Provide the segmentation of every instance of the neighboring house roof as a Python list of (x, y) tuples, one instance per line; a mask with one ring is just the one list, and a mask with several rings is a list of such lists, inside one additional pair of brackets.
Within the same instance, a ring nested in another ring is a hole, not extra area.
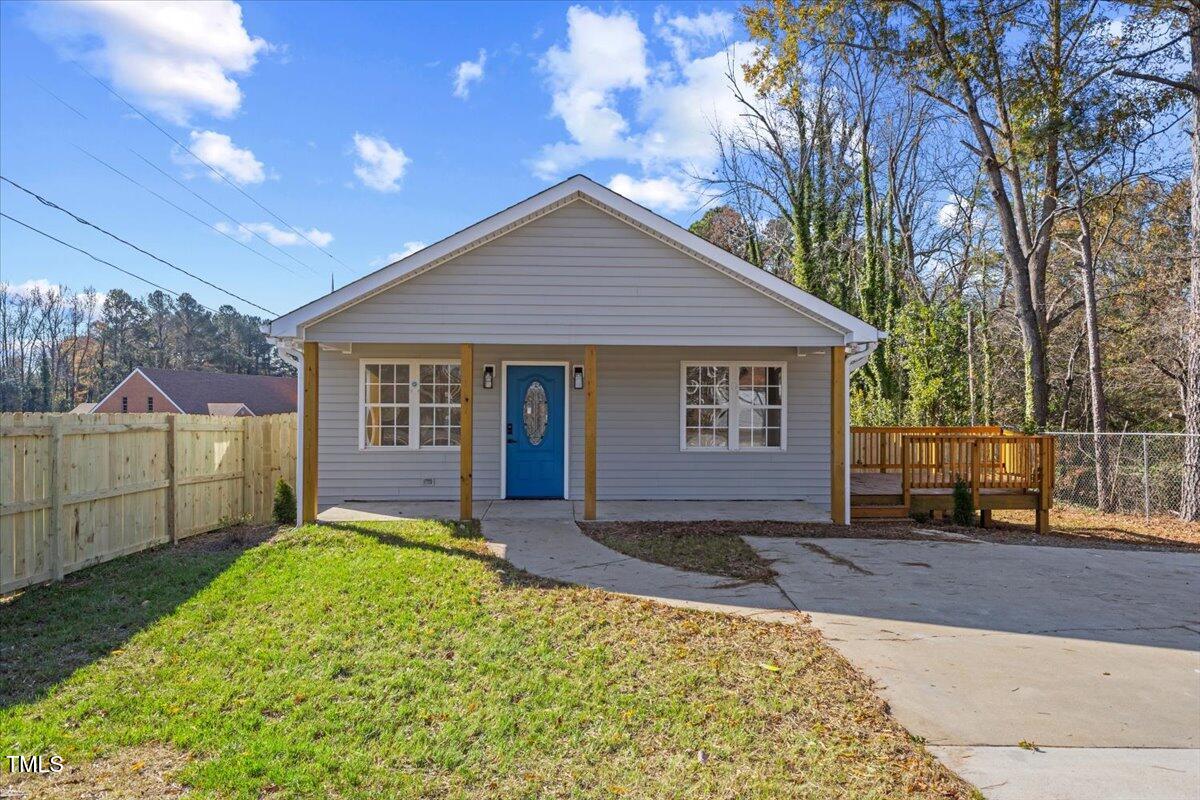
[(95, 408), (98, 404), (96, 403), (80, 403), (68, 413), (81, 414), (92, 413)]
[(208, 403), (207, 406), (209, 415), (216, 416), (253, 416), (254, 414), (244, 403), (238, 402), (228, 402), (226, 403)]
[(117, 392), (132, 375), (139, 373), (151, 383), (183, 413), (194, 414), (210, 414), (210, 405), (244, 405), (251, 414), (258, 415), (295, 412), (297, 407), (295, 378), (287, 377), (176, 370), (138, 367), (118, 385), (100, 403)]
[(845, 336), (847, 343), (875, 343), (887, 335), (864, 321), (733, 255), (702, 238), (582, 175), (576, 175), (405, 258), (395, 262), (280, 317), (263, 327), (264, 332), (275, 339), (303, 339), (303, 327), (335, 314), (359, 302), (427, 271), (576, 200), (582, 200), (616, 217), (713, 268)]

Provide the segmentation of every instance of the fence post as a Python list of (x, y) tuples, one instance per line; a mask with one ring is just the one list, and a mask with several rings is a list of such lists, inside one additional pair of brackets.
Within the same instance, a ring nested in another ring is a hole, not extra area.
[(167, 417), (168, 426), (167, 431), (166, 451), (167, 469), (169, 483), (167, 495), (166, 510), (167, 535), (169, 543), (175, 544), (177, 540), (177, 514), (176, 505), (177, 483), (177, 451), (176, 453), (177, 414), (169, 413)]
[(240, 517), (244, 520), (248, 515), (248, 509), (247, 497), (249, 493), (250, 474), (247, 430), (247, 421), (250, 417), (233, 417), (238, 422), (240, 433), (241, 461), (242, 477), (240, 483)]
[(910, 510), (910, 484), (909, 441), (907, 436), (900, 436), (901, 446), (902, 494), (902, 501), (906, 511)]
[(1143, 445), (1143, 483), (1144, 505), (1144, 517), (1148, 522), (1150, 518), (1150, 493), (1149, 489), (1148, 454), (1148, 434), (1142, 433)]
[(62, 513), (64, 504), (63, 499), (63, 481), (65, 449), (63, 445), (63, 436), (62, 425), (65, 415), (61, 414), (54, 417), (51, 426), (50, 449), (50, 504), (48, 526), (49, 564), (52, 580), (61, 581), (64, 575), (63, 555)]

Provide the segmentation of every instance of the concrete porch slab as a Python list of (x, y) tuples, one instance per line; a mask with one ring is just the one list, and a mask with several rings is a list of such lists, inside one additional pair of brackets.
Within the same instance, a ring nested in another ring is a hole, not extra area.
[[(381, 521), (412, 519), (457, 519), (459, 514), (458, 501), (354, 501), (321, 508), (317, 518), (319, 522)], [(485, 501), (477, 506), (476, 514), (482, 514), (489, 503)]]
[[(800, 500), (782, 501), (701, 501), (697, 500), (655, 501), (610, 500), (597, 502), (597, 521), (669, 521), (688, 522), (711, 521), (767, 521), (827, 523), (831, 520), (828, 507)], [(575, 505), (575, 518), (583, 520), (583, 502), (576, 500)]]
[[(614, 500), (597, 502), (597, 521), (665, 521), (688, 522), (717, 521), (768, 521), (829, 523), (828, 507), (804, 501), (632, 501)], [(352, 501), (322, 508), (318, 516), (320, 522), (379, 521), (410, 519), (458, 519), (459, 509), (457, 501)], [(482, 521), (513, 520), (583, 520), (583, 504), (582, 500), (475, 500), (475, 515)]]

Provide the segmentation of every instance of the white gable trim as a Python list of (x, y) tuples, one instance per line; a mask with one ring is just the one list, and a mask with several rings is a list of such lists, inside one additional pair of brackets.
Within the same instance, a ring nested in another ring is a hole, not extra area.
[(867, 323), (731, 254), (635, 203), (581, 175), (577, 175), (407, 257), (389, 265), (276, 319), (264, 327), (264, 332), (276, 339), (302, 338), (304, 328), (434, 268), (577, 200), (585, 202), (809, 318), (845, 336), (847, 342), (875, 342), (885, 335)]
[(184, 412), (173, 399), (142, 371), (141, 367), (135, 367), (133, 371), (118, 383), (102, 400), (94, 405), (98, 407), (116, 394), (119, 389), (136, 374), (139, 374), (173, 406), (178, 414)]

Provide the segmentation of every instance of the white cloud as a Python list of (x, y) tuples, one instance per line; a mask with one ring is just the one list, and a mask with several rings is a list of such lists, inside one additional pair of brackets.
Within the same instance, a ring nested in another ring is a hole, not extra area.
[[(660, 166), (672, 163), (701, 170), (709, 169), (715, 161), (716, 147), (712, 136), (714, 125), (729, 130), (745, 124), (730, 86), (728, 73), (731, 60), (736, 65), (749, 60), (754, 46), (748, 42), (738, 42), (708, 56), (695, 59), (681, 65), (676, 80), (656, 82), (646, 88), (641, 97), (640, 116), (647, 121), (647, 127), (638, 140), (638, 158), (645, 164)], [(734, 74), (741, 82), (741, 71), (735, 65)], [(747, 94), (753, 95), (751, 87), (743, 86)]]
[(620, 172), (609, 181), (608, 188), (639, 204), (658, 210), (672, 213), (695, 210), (698, 205), (698, 191), (686, 181), (667, 177), (636, 179)]
[(20, 296), (27, 297), (37, 292), (44, 296), (50, 294), (60, 294), (67, 288), (59, 284), (53, 283), (47, 279), (43, 278), (37, 279), (30, 279), (18, 284), (12, 285), (4, 284), (9, 292)]
[(241, 223), (236, 227), (223, 222), (217, 222), (213, 227), (219, 231), (232, 236), (244, 242), (248, 242), (256, 232), (274, 246), (298, 246), (312, 243), (319, 247), (325, 247), (335, 239), (331, 233), (312, 228), (304, 232), (304, 237), (290, 229), (281, 229), (268, 222), (253, 222)]
[(193, 112), (204, 112), (223, 118), (231, 116), (242, 104), (242, 90), (232, 76), (248, 74), (260, 54), (272, 47), (264, 39), (251, 36), (244, 27), (241, 7), (230, 0), (188, 3), (103, 0), (96, 2), (39, 3), (30, 10), (30, 25), (44, 38), (56, 45), (64, 57), (80, 60), (115, 84), (116, 88), (172, 122), (185, 125)]
[[(70, 292), (70, 288), (64, 285), (52, 282), (46, 278), (28, 279), (20, 284), (7, 284), (0, 281), (0, 287), (15, 295), (28, 298), (36, 292), (43, 297), (53, 294), (62, 296)], [(82, 302), (86, 297), (86, 289), (78, 292), (74, 296), (81, 302), (82, 309), (97, 312), (102, 308), (107, 296), (104, 292), (94, 292), (90, 309)]]
[(470, 84), (482, 80), (486, 61), (486, 52), (480, 49), (477, 61), (463, 61), (456, 68), (455, 77), (454, 96), (466, 100), (469, 96)]
[(403, 259), (423, 249), (428, 246), (425, 242), (419, 241), (410, 241), (404, 243), (404, 249), (401, 251), (395, 251), (381, 257), (372, 260), (369, 265), (373, 267), (382, 267)]
[(955, 228), (963, 226), (969, 222), (977, 224), (981, 221), (981, 213), (978, 207), (972, 210), (969, 199), (954, 193), (950, 193), (944, 203), (937, 211), (936, 218), (939, 225), (945, 228)]
[(669, 17), (660, 9), (655, 12), (654, 19), (657, 35), (669, 44), (677, 61), (684, 63), (689, 59), (695, 47), (728, 40), (734, 34), (734, 18), (732, 14), (720, 10), (695, 15), (691, 17), (680, 14)]
[(383, 138), (355, 133), (353, 139), (355, 152), (359, 161), (354, 165), (354, 173), (366, 187), (382, 192), (393, 192), (399, 190), (399, 182), (405, 172), (410, 160), (401, 149), (392, 145)]
[(544, 146), (530, 164), (537, 177), (554, 180), (589, 162), (616, 159), (641, 168), (640, 178), (623, 172), (612, 179), (647, 204), (668, 212), (698, 207), (704, 198), (688, 175), (709, 171), (715, 166), (717, 154), (712, 134), (714, 127), (729, 129), (745, 125), (729, 85), (730, 66), (736, 80), (742, 81), (739, 65), (749, 60), (754, 46), (748, 42), (727, 43), (734, 30), (734, 16), (720, 10), (694, 16), (655, 14), (655, 34), (669, 46), (673, 59), (654, 59), (637, 19), (627, 10), (606, 15), (574, 6), (568, 12), (568, 44), (552, 46), (541, 61), (552, 98), (551, 112), (563, 122), (568, 138)]
[[(233, 182), (242, 185), (263, 183), (267, 176), (264, 166), (249, 149), (237, 147), (229, 136), (212, 131), (191, 131), (189, 149), (198, 157)], [(213, 181), (220, 181), (219, 177), (199, 163), (187, 152), (175, 147), (172, 153), (172, 159), (175, 163), (206, 173)]]
[(617, 91), (644, 87), (649, 76), (645, 38), (632, 14), (620, 10), (608, 16), (574, 5), (568, 11), (568, 43), (565, 49), (555, 45), (547, 51), (541, 62), (551, 87), (553, 113), (562, 120), (573, 141), (556, 143), (545, 147), (534, 165), (538, 176), (549, 178), (591, 159), (625, 156), (630, 150), (624, 137), (629, 125), (615, 105)]

